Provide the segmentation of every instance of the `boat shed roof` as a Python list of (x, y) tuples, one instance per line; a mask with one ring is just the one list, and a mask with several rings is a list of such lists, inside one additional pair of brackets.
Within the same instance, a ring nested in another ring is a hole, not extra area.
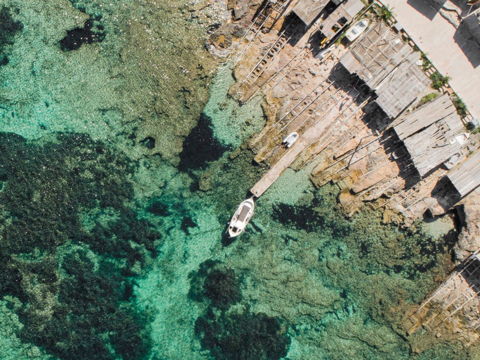
[(457, 136), (464, 131), (463, 124), (449, 96), (445, 94), (430, 102), (420, 107), (414, 111), (400, 118), (400, 122), (392, 128), (404, 144), (416, 169), (422, 177), (460, 152), (463, 146), (463, 142), (457, 140)]
[(406, 43), (384, 22), (377, 22), (359, 39), (352, 45), (350, 49), (340, 60), (343, 66), (351, 73), (357, 74), (378, 96), (377, 103), (390, 118), (395, 118), (421, 94), (428, 88), (430, 81), (417, 65), (420, 56)]
[(415, 134), (404, 140), (404, 144), (409, 153), (413, 163), (422, 178), (431, 171), (450, 159), (453, 156), (461, 151), (463, 143), (457, 141), (456, 137), (462, 129), (461, 122), (459, 128), (457, 122), (451, 117), (439, 121), (420, 132)]
[[(336, 24), (339, 29), (351, 22), (354, 17), (363, 9), (364, 5), (361, 0), (347, 0), (338, 6), (324, 21), (321, 28), (322, 33), (328, 38), (331, 38), (338, 32), (332, 29)], [(340, 19), (344, 18), (343, 19), (344, 23), (340, 25)]]
[(449, 116), (456, 116), (459, 122), (460, 122), (454, 106), (450, 98), (447, 94), (443, 94), (435, 99), (423, 105), (411, 112), (400, 117), (397, 124), (393, 128), (400, 140), (402, 140), (426, 128), (436, 122)]
[(314, 21), (329, 2), (329, 0), (299, 0), (298, 4), (293, 8), (293, 12), (308, 26)]
[(472, 191), (480, 185), (480, 150), (459, 165), (451, 170), (447, 175), (448, 178), (453, 185), (461, 196), (463, 197)]

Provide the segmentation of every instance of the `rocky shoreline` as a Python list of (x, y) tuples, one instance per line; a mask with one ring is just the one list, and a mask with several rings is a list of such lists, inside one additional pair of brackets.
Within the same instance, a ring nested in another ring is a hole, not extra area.
[[(408, 186), (410, 179), (404, 175), (396, 160), (387, 154), (384, 147), (378, 145), (378, 134), (372, 131), (362, 118), (365, 113), (355, 112), (333, 131), (322, 137), (325, 145), (314, 145), (302, 152), (291, 166), (295, 171), (307, 167), (312, 168), (310, 179), (315, 186), (320, 187), (328, 183), (335, 183), (341, 190), (338, 201), (346, 216), (351, 216), (366, 206), (383, 211), (383, 223), (394, 223), (401, 227), (416, 227), (423, 219), (429, 222), (442, 221), (453, 231), (460, 231), (454, 249), (454, 260), (458, 266), (480, 247), (480, 188), (472, 192), (455, 204), (435, 193), (435, 183), (444, 176), (444, 171), (440, 169), (414, 186)], [(233, 73), (237, 81), (230, 90), (231, 96), (242, 102), (260, 94), (266, 122), (265, 128), (251, 139), (247, 145), (255, 152), (255, 163), (271, 166), (282, 156), (270, 142), (277, 121), (287, 116), (292, 106), (317, 87), (320, 81), (329, 81), (337, 63), (345, 49), (340, 43), (324, 58), (315, 57), (311, 46), (305, 46), (305, 52), (299, 55), (298, 41), (294, 46), (287, 44), (261, 77), (261, 85), (253, 90), (245, 85), (243, 79), (276, 39), (276, 31), (283, 27), (282, 19), (278, 21), (271, 32), (261, 33), (251, 41), (245, 39), (248, 28), (263, 2), (259, 0), (246, 2), (229, 0), (226, 6), (232, 16), (211, 34), (207, 46), (212, 54), (224, 61), (234, 62)], [(382, 116), (372, 107), (368, 120), (382, 127)], [(348, 76), (340, 72), (335, 81), (340, 81)], [(348, 80), (341, 91), (348, 93)], [(345, 139), (347, 132), (356, 134)], [(298, 57), (301, 61), (290, 67)], [(244, 54), (239, 60), (237, 53)], [(443, 221), (442, 217), (453, 219)], [(357, 153), (359, 146), (363, 152)]]

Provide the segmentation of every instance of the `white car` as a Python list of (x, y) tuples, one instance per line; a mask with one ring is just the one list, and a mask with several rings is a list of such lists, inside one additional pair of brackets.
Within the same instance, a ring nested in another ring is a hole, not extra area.
[(363, 19), (365, 20), (361, 20), (358, 22), (353, 26), (345, 33), (345, 37), (351, 42), (352, 42), (360, 36), (367, 28), (369, 24), (369, 20)]

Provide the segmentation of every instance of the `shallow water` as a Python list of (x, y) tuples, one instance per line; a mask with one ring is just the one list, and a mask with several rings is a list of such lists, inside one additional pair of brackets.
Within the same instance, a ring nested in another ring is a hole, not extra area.
[[(264, 120), (258, 98), (241, 108), (226, 94), (233, 81), (229, 68), (221, 65), (212, 82), (210, 76), (218, 64), (202, 48), (208, 20), (190, 9), (202, 2), (163, 1), (0, 0), (2, 23), (0, 79), (2, 83), (0, 113), (0, 230), (2, 235), (0, 273), (0, 358), (5, 359), (317, 359), (476, 359), (475, 347), (465, 351), (459, 344), (419, 335), (407, 340), (398, 329), (408, 305), (420, 302), (449, 267), (450, 245), (439, 234), (437, 238), (381, 224), (381, 214), (369, 209), (347, 221), (336, 207), (337, 189), (332, 184), (316, 191), (308, 181), (308, 169), (298, 172), (288, 170), (257, 204), (257, 212), (246, 234), (228, 246), (223, 232), (230, 215), (264, 170), (252, 164), (252, 155), (243, 145), (250, 135), (261, 129)], [(414, 354), (412, 344), (423, 352)]]

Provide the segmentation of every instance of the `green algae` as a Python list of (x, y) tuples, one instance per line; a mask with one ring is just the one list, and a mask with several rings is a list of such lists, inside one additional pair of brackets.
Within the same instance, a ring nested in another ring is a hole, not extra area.
[(23, 29), (23, 24), (20, 22), (15, 20), (12, 16), (9, 8), (4, 7), (0, 9), (0, 65), (8, 65), (9, 59), (5, 51), (7, 46), (14, 44), (15, 35)]
[(214, 359), (257, 360), (271, 360), (283, 358), (286, 355), (290, 340), (286, 333), (286, 329), (281, 323), (279, 319), (269, 317), (261, 313), (254, 314), (246, 312), (239, 314), (232, 313), (228, 314), (223, 313), (217, 317), (212, 313), (208, 313), (204, 316), (199, 318), (196, 323), (196, 332), (201, 338), (203, 348), (209, 349)]
[(39, 348), (31, 344), (23, 342), (18, 336), (23, 326), (14, 308), (20, 304), (13, 298), (8, 297), (0, 302), (0, 353), (0, 357), (5, 360), (28, 359), (48, 359), (52, 358)]
[(193, 301), (207, 302), (208, 306), (203, 314), (195, 322), (195, 333), (201, 340), (202, 348), (209, 351), (215, 359), (222, 359), (267, 360), (283, 358), (287, 353), (291, 338), (287, 334), (287, 328), (281, 319), (268, 316), (262, 313), (251, 313), (247, 309), (240, 312), (229, 308), (241, 301), (240, 280), (232, 269), (223, 267), (219, 261), (206, 261), (200, 265), (200, 270), (192, 275), (189, 296)]
[[(149, 351), (148, 322), (144, 314), (137, 312), (131, 304), (134, 280), (156, 255), (159, 237), (147, 221), (139, 219), (126, 205), (132, 198), (133, 188), (127, 177), (133, 166), (123, 155), (112, 153), (100, 143), (91, 141), (88, 136), (59, 134), (55, 143), (48, 142), (38, 145), (16, 135), (2, 133), (0, 141), (1, 152), (0, 161), (7, 176), (6, 185), (0, 200), (4, 209), (1, 234), (2, 274), (0, 296), (5, 299), (12, 296), (19, 300), (16, 311), (22, 326), (17, 335), (24, 342), (34, 344), (63, 359), (113, 359), (119, 356), (125, 359), (143, 358)], [(100, 219), (84, 231), (79, 217), (86, 208), (99, 214), (101, 208), (118, 210), (117, 218)]]
[(189, 296), (192, 300), (199, 301), (203, 301), (207, 299), (212, 307), (217, 308), (222, 310), (226, 310), (241, 300), (240, 282), (232, 269), (228, 268), (222, 268), (221, 263), (217, 261), (207, 261), (199, 265), (199, 270), (191, 275), (191, 282)]

